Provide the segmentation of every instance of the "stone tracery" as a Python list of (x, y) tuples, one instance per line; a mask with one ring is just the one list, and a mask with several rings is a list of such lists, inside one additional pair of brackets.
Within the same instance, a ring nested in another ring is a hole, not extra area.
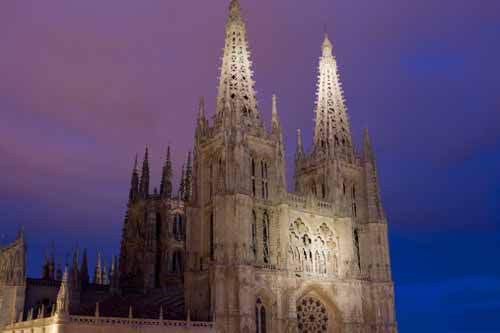
[(302, 333), (318, 333), (327, 332), (328, 328), (328, 313), (325, 306), (319, 299), (309, 296), (304, 298), (298, 303), (297, 308), (298, 331)]
[(307, 225), (299, 218), (290, 225), (289, 234), (288, 265), (292, 270), (316, 274), (337, 274), (337, 240), (333, 231), (324, 223), (313, 233)]

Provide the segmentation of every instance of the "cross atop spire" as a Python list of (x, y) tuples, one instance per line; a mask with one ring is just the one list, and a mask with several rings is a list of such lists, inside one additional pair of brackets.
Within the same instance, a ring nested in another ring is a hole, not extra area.
[(256, 94), (254, 90), (254, 82), (252, 78), (253, 74), (251, 56), (247, 40), (245, 23), (241, 15), (240, 5), (237, 0), (232, 0), (229, 6), (229, 15), (225, 29), (225, 44), (223, 52), (217, 102), (216, 120), (220, 124), (230, 124), (234, 126), (251, 127), (260, 125), (260, 116), (257, 109)]

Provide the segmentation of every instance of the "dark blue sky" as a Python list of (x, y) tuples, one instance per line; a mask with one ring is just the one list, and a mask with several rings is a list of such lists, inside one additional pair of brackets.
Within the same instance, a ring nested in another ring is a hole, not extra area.
[[(306, 147), (311, 144), (315, 80), (325, 24), (338, 59), (355, 142), (360, 143), (362, 128), (369, 127), (378, 162), (383, 201), (389, 219), (393, 274), (396, 288), (397, 316), (401, 332), (500, 332), (500, 267), (497, 256), (500, 252), (499, 214), (500, 188), (500, 2), (496, 0), (466, 1), (346, 0), (305, 2), (296, 0), (241, 1), (246, 18), (261, 112), (269, 120), (272, 94), (276, 92), (287, 144), (288, 176), (293, 174), (292, 156), (295, 149), (295, 128), (302, 127)], [(176, 0), (32, 1), (3, 0), (0, 4), (0, 234), (9, 242), (20, 225), (25, 227), (28, 240), (30, 274), (38, 275), (44, 249), (54, 241), (61, 261), (77, 242), (94, 256), (98, 250), (108, 255), (117, 254), (133, 156), (147, 144), (151, 145), (153, 177), (158, 187), (162, 156), (168, 143), (172, 144), (177, 175), (192, 142), (198, 97), (204, 94), (209, 114), (213, 113), (226, 14), (227, 1)]]

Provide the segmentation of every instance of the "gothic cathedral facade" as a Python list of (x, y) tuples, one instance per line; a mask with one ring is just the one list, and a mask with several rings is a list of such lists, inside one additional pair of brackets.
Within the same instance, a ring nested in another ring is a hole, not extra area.
[(191, 195), (187, 207), (186, 270), (185, 275), (186, 305), (194, 316), (207, 319), (216, 318), (217, 332), (396, 332), (393, 285), (391, 275), (386, 219), (381, 205), (375, 160), (368, 133), (364, 133), (362, 153), (358, 155), (353, 143), (336, 62), (329, 39), (325, 35), (319, 65), (313, 149), (309, 154), (304, 151), (299, 129), (295, 158), (294, 193), (287, 193), (283, 139), (276, 98), (272, 102), (272, 128), (267, 131), (260, 116), (253, 87), (251, 60), (245, 25), (238, 2), (232, 0), (225, 30), (225, 43), (218, 90), (216, 113), (211, 124), (207, 120), (201, 103), (196, 130)]

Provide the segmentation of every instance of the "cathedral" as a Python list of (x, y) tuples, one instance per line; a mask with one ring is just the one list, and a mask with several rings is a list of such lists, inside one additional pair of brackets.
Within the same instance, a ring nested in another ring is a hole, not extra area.
[(53, 251), (47, 254), (38, 278), (26, 278), (26, 245), (23, 231), (12, 244), (0, 248), (0, 332), (70, 333), (113, 332), (213, 332), (227, 333), (330, 332), (341, 333), (397, 332), (386, 220), (380, 197), (375, 158), (368, 131), (364, 132), (360, 154), (354, 145), (332, 44), (326, 34), (320, 48), (319, 69), (314, 114), (314, 134), (311, 150), (305, 151), (298, 129), (294, 163), (293, 192), (287, 190), (283, 134), (276, 95), (272, 99), (272, 118), (270, 126), (265, 125), (258, 108), (254, 86), (251, 56), (243, 17), (239, 2), (231, 0), (229, 8), (215, 114), (209, 120), (205, 112), (204, 100), (200, 99), (194, 138), (194, 146), (184, 165), (179, 190), (173, 191), (170, 148), (166, 155), (159, 189), (150, 190), (150, 167), (147, 147), (141, 166), (136, 157), (133, 168), (126, 215), (123, 225), (119, 257), (114, 257), (108, 265), (100, 256), (91, 275), (86, 251), (75, 251), (72, 261), (65, 269), (55, 263)]

